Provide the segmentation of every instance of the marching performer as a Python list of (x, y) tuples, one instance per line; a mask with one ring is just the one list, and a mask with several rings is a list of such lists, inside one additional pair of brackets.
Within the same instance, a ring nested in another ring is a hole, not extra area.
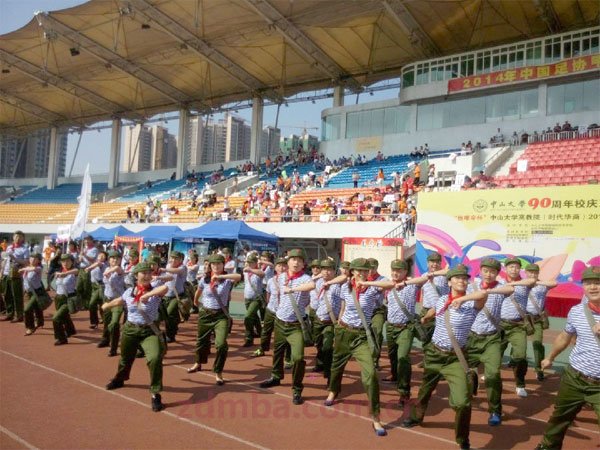
[[(125, 283), (125, 273), (121, 266), (121, 256), (119, 252), (113, 250), (108, 253), (109, 261), (109, 267), (103, 271), (103, 280), (104, 290), (103, 295), (104, 303), (109, 302), (113, 299), (121, 297), (126, 288)], [(116, 356), (119, 343), (120, 333), (120, 321), (124, 308), (121, 306), (117, 305), (111, 308), (103, 309), (103, 335), (101, 340), (97, 345), (98, 348), (110, 347), (108, 355), (110, 357)], [(129, 275), (134, 275), (132, 270)]]
[(62, 267), (61, 271), (55, 274), (56, 282), (55, 313), (52, 319), (53, 323), (55, 341), (54, 346), (63, 345), (68, 343), (67, 338), (77, 333), (70, 315), (70, 310), (74, 310), (77, 300), (76, 285), (78, 269), (74, 267), (74, 257), (70, 254), (63, 254), (61, 257), (61, 263)]
[(6, 316), (1, 320), (10, 321), (14, 323), (23, 321), (23, 278), (19, 273), (19, 269), (27, 265), (30, 256), (28, 248), (24, 244), (25, 236), (22, 231), (16, 231), (13, 236), (13, 243), (9, 245), (3, 255), (3, 260), (2, 285), (4, 288), (4, 300), (6, 308)]

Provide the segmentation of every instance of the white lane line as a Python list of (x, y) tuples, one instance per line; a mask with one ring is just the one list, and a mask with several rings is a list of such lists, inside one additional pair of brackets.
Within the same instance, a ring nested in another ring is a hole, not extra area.
[(8, 436), (26, 447), (31, 450), (38, 450), (38, 448), (28, 442), (19, 436), (4, 427), (0, 425), (0, 431)]
[[(327, 411), (335, 412), (337, 414), (342, 414), (363, 420), (371, 423), (373, 419), (354, 413), (338, 409), (327, 407), (321, 403), (319, 403), (312, 401), (305, 401), (304, 403), (318, 407)], [(403, 428), (399, 426), (387, 425), (387, 428), (399, 429), (399, 430), (435, 440), (449, 444), (455, 445), (456, 444), (454, 440), (450, 440), (412, 429)], [(236, 381), (230, 381), (229, 384), (231, 384), (249, 387), (258, 391), (269, 393), (291, 400), (292, 396), (277, 392), (270, 389), (260, 387), (254, 384)], [(199, 374), (206, 377), (214, 378), (214, 375), (203, 372), (196, 372)], [(171, 365), (171, 367), (176, 367), (184, 370), (188, 370), (185, 367), (177, 365)]]
[[(100, 391), (104, 393), (116, 396), (128, 401), (139, 405), (147, 409), (148, 404), (124, 395), (114, 391), (107, 391), (105, 388), (52, 368), (26, 359), (1, 349), (0, 353), (10, 356), (33, 366), (38, 367), (82, 384)], [(254, 448), (261, 450), (269, 450), (268, 448), (228, 433), (177, 415), (165, 410), (160, 413), (197, 427), (248, 446)]]

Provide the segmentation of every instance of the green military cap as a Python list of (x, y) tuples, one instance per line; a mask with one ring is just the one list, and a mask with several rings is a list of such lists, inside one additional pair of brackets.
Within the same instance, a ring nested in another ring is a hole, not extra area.
[(184, 257), (183, 253), (182, 253), (178, 251), (173, 251), (170, 253), (170, 257), (172, 258), (179, 259), (183, 259)]
[(372, 268), (371, 267), (367, 259), (363, 258), (356, 258), (350, 262), (349, 268), (352, 270), (369, 270)]
[(223, 263), (225, 262), (225, 258), (221, 255), (217, 254), (214, 254), (207, 257), (209, 258), (205, 259), (210, 263)]
[(34, 253), (30, 254), (30, 257), (35, 258), (41, 261), (42, 259), (42, 255), (39, 253)]
[(528, 264), (525, 268), (526, 271), (535, 272), (539, 272), (540, 270), (540, 269), (539, 265), (532, 263), (530, 264)]
[(68, 253), (65, 253), (61, 255), (61, 261), (69, 260), (73, 261), (73, 259), (74, 259), (72, 255)]
[(231, 250), (227, 247), (226, 247), (222, 249), (222, 253), (227, 254), (225, 255), (229, 255), (231, 254)]
[(373, 258), (369, 258), (368, 257), (367, 262), (371, 269), (375, 269), (378, 268), (379, 263), (377, 259)]
[(521, 260), (518, 258), (514, 257), (512, 258), (507, 258), (504, 262), (504, 266), (507, 266), (511, 264), (519, 264), (517, 265), (521, 266)]
[(584, 271), (582, 275), (582, 281), (586, 281), (591, 280), (600, 281), (600, 266), (591, 266)]
[(287, 259), (283, 257), (279, 257), (281, 258), (277, 258), (277, 261), (276, 259), (275, 264), (282, 264), (287, 265)]
[(288, 258), (297, 257), (303, 259), (305, 262), (306, 260), (306, 254), (304, 250), (302, 249), (300, 249), (296, 248), (298, 249), (293, 249), (288, 251)]
[(136, 249), (131, 249), (129, 252), (129, 256), (132, 257), (139, 257), (139, 251)]
[(313, 259), (310, 265), (311, 268), (316, 267), (320, 267), (321, 265), (321, 261), (317, 259)]
[(335, 261), (331, 259), (325, 259), (321, 261), (319, 266), (322, 268), (330, 268), (335, 269), (336, 267)]
[(249, 263), (257, 263), (258, 261), (258, 257), (254, 252), (246, 257), (246, 262)]
[(442, 257), (441, 256), (439, 253), (434, 251), (434, 252), (429, 253), (429, 254), (427, 257), (427, 261), (436, 262), (441, 262)]
[(391, 262), (391, 269), (394, 270), (408, 270), (408, 265), (406, 261), (400, 259), (396, 259)]
[(109, 258), (113, 257), (116, 258), (121, 258), (121, 256), (120, 252), (113, 250), (107, 253)]
[(143, 263), (139, 263), (134, 267), (133, 272), (133, 274), (136, 274), (142, 272), (151, 271), (152, 269), (150, 264), (146, 262), (141, 262)]
[(465, 276), (469, 277), (469, 273), (468, 268), (464, 265), (462, 264), (458, 264), (458, 265), (451, 269), (447, 272), (446, 277), (449, 281), (452, 277), (459, 276)]
[(267, 251), (263, 251), (261, 254), (262, 257), (265, 257), (270, 258), (271, 256), (271, 252)]
[(147, 258), (147, 262), (150, 264), (153, 264), (160, 265), (162, 261), (159, 255), (153, 255)]
[(501, 263), (499, 261), (492, 258), (486, 258), (481, 261), (480, 266), (481, 267), (487, 267), (495, 270), (500, 271), (501, 267)]
[(342, 261), (340, 267), (344, 269), (349, 269), (350, 267), (350, 262), (348, 261)]

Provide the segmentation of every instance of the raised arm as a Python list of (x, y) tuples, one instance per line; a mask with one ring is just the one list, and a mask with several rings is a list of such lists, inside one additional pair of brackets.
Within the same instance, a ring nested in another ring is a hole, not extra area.
[(573, 336), (563, 330), (555, 339), (550, 353), (541, 363), (541, 369), (544, 370), (552, 366), (552, 364), (556, 357), (561, 353), (568, 347), (571, 342)]

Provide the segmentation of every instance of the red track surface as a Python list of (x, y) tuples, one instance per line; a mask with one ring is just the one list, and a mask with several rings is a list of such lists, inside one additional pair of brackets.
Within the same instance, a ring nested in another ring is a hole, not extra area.
[[(0, 323), (0, 448), (249, 448), (305, 448), (350, 449), (381, 448), (440, 449), (455, 448), (453, 433), (454, 412), (448, 407), (446, 382), (440, 384), (429, 406), (423, 426), (407, 430), (399, 427), (402, 417), (396, 405), (397, 395), (390, 385), (381, 383), (382, 420), (388, 429), (388, 437), (377, 438), (372, 431), (358, 366), (353, 361), (348, 365), (340, 400), (333, 408), (323, 407), (326, 385), (322, 376), (309, 372), (314, 360), (314, 348), (307, 351), (308, 370), (305, 378), (304, 405), (295, 407), (291, 401), (290, 376), (288, 370), (282, 386), (269, 390), (259, 388), (258, 383), (270, 375), (271, 357), (251, 358), (252, 349), (242, 349), (242, 325), (238, 320), (229, 341), (230, 350), (224, 373), (227, 384), (221, 387), (215, 386), (211, 365), (199, 373), (188, 375), (184, 369), (193, 363), (195, 325), (191, 322), (182, 325), (177, 343), (171, 345), (165, 360), (163, 401), (168, 409), (158, 414), (150, 410), (149, 377), (143, 358), (135, 361), (131, 379), (122, 390), (106, 391), (104, 386), (116, 371), (118, 358), (107, 358), (107, 349), (96, 349), (101, 331), (88, 329), (87, 313), (82, 312), (73, 317), (79, 333), (66, 346), (54, 347), (50, 321), (31, 337), (24, 337), (22, 324)], [(528, 377), (529, 398), (521, 399), (515, 395), (511, 372), (504, 370), (504, 423), (494, 429), (487, 425), (487, 404), (483, 390), (474, 401), (470, 443), (475, 448), (503, 449), (510, 448), (533, 448), (538, 442), (552, 409), (551, 405), (558, 386), (558, 377), (552, 374), (542, 383), (535, 381), (530, 370)], [(600, 443), (600, 432), (596, 418), (590, 408), (584, 408), (567, 435), (564, 448), (581, 450), (596, 448)], [(416, 396), (422, 372), (415, 367), (421, 356), (415, 351), (412, 395)], [(381, 358), (384, 366), (380, 379), (389, 373), (387, 358)]]

